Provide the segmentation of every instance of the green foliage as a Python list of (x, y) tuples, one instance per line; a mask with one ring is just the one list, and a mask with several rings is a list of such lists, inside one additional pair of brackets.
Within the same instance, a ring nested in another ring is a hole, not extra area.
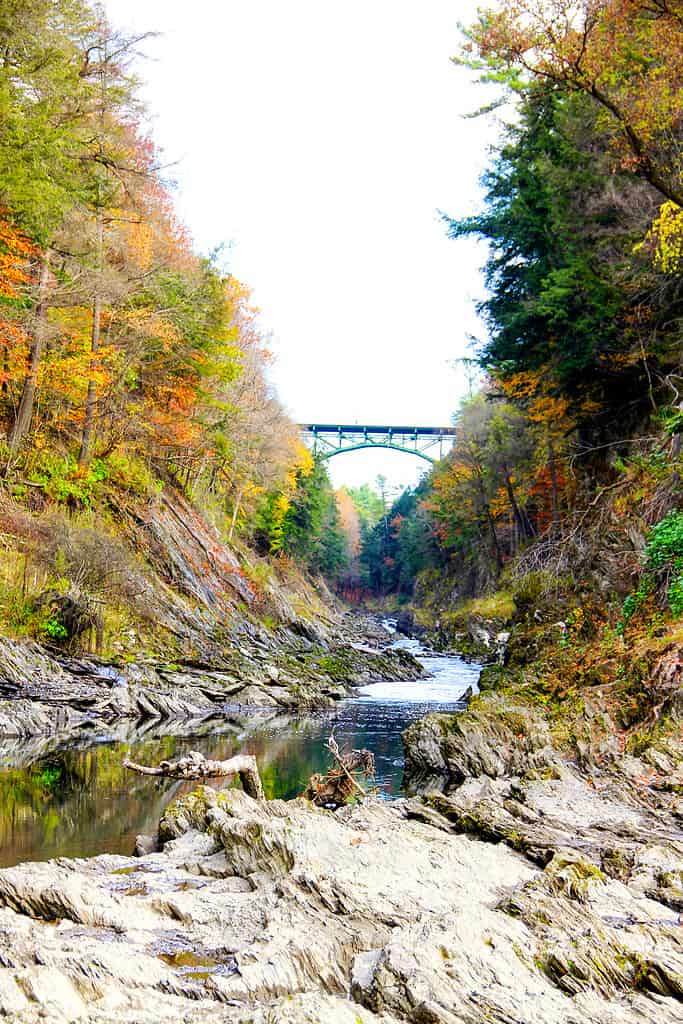
[(62, 642), (67, 640), (69, 635), (65, 626), (58, 620), (54, 618), (50, 618), (42, 625), (42, 631), (46, 637), (58, 642)]
[(645, 551), (646, 564), (649, 568), (658, 572), (683, 570), (683, 511), (673, 511), (651, 529)]
[(46, 496), (58, 503), (69, 503), (84, 508), (91, 508), (105, 474), (102, 465), (99, 461), (94, 462), (85, 472), (81, 471), (74, 456), (61, 454), (52, 450), (41, 450), (38, 455), (28, 475), (30, 481), (41, 486)]
[(662, 422), (666, 431), (669, 436), (673, 436), (683, 433), (683, 409), (667, 407), (661, 410), (660, 414)]
[(37, 782), (46, 789), (52, 788), (62, 777), (63, 772), (61, 766), (56, 765), (54, 766), (47, 766), (41, 769), (35, 776)]
[(433, 528), (429, 515), (423, 505), (423, 499), (428, 486), (426, 482), (414, 490), (406, 489), (379, 520), (372, 529), (362, 528), (362, 544), (360, 558), (364, 585), (382, 596), (391, 593), (407, 597), (412, 593), (414, 582), (418, 573), (434, 564), (436, 556), (436, 547)]
[[(43, 449), (34, 458), (27, 475), (30, 483), (39, 484), (47, 497), (58, 504), (67, 504), (73, 507), (91, 509), (112, 486), (144, 497), (160, 489), (160, 484), (140, 459), (136, 456), (114, 451), (104, 458), (95, 458), (85, 467), (80, 467), (74, 455), (61, 453), (52, 449)], [(25, 485), (18, 484), (15, 490), (26, 494)]]
[(358, 487), (345, 487), (344, 489), (351, 498), (357, 510), (362, 527), (369, 529), (375, 526), (385, 512), (382, 496), (370, 485), (365, 483)]
[(116, 486), (131, 493), (143, 496), (147, 496), (162, 489), (160, 481), (156, 479), (150, 470), (140, 458), (132, 454), (121, 451), (115, 451), (102, 459), (94, 459), (91, 465), (91, 470), (96, 479), (102, 481), (109, 481)]
[(645, 605), (649, 597), (659, 590), (664, 590), (669, 608), (675, 617), (683, 617), (683, 511), (673, 511), (651, 529), (646, 544), (644, 554), (644, 562), (645, 568), (637, 589), (627, 596), (623, 604), (621, 620), (617, 627), (617, 633), (622, 635), (628, 623)]
[(669, 585), (668, 592), (668, 599), (671, 610), (675, 617), (679, 618), (683, 617), (683, 572), (673, 579)]
[[(646, 234), (654, 207), (650, 193), (615, 173), (608, 137), (604, 137), (596, 111), (589, 98), (537, 83), (526, 89), (519, 104), (520, 120), (508, 127), (504, 141), (482, 179), (486, 194), (485, 211), (469, 218), (445, 218), (451, 238), (478, 235), (490, 244), (485, 276), (490, 295), (478, 306), (489, 327), (489, 339), (478, 353), (483, 365), (501, 378), (528, 371), (550, 373), (557, 393), (569, 397), (577, 411), (585, 398), (625, 410), (645, 403), (649, 389), (636, 353), (646, 348), (652, 361), (667, 357), (665, 338), (672, 336), (671, 323), (642, 288), (650, 284), (633, 246)], [(650, 318), (662, 320), (656, 351), (652, 347)], [(642, 199), (639, 220), (633, 206)], [(643, 323), (643, 335), (635, 327)]]
[(683, 615), (683, 511), (673, 511), (653, 528), (647, 542), (645, 554), (647, 567), (654, 573), (658, 581), (663, 581), (667, 588), (667, 597), (670, 608), (676, 617)]
[(297, 471), (294, 492), (290, 497), (278, 492), (269, 494), (259, 510), (257, 524), (263, 546), (273, 554), (283, 553), (293, 557), (312, 572), (318, 573), (335, 582), (347, 566), (346, 542), (340, 523), (338, 508), (324, 461), (317, 458), (309, 472), (308, 466)]
[(79, 159), (79, 138), (85, 127), (82, 111), (86, 103), (87, 82), (81, 72), (83, 64), (79, 43), (91, 22), (91, 12), (86, 3), (68, 0), (8, 0), (0, 15), (0, 47), (3, 57), (0, 67), (0, 164), (0, 205), (8, 206), (16, 213), (19, 222), (37, 242), (49, 243), (65, 215), (79, 199), (82, 168)]

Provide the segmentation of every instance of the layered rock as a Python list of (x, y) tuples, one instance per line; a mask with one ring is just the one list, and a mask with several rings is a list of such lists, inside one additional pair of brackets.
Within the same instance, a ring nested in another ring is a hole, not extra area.
[(404, 734), (406, 775), (414, 782), (431, 776), (441, 778), (455, 785), (470, 777), (487, 776), (492, 778), (519, 773), (534, 767), (547, 767), (557, 762), (558, 756), (552, 748), (550, 733), (545, 719), (527, 706), (501, 701), (497, 698), (481, 697), (465, 715), (432, 714), (411, 725)]
[(200, 790), (169, 808), (160, 827), (164, 849), (137, 860), (112, 856), (18, 867), (0, 872), (0, 1011), (21, 1024), (40, 1021), (149, 1022), (171, 1018), (189, 1022), (395, 1024), (399, 1021), (438, 1024), (523, 1021), (527, 1024), (668, 1024), (681, 1019), (683, 988), (683, 941), (677, 915), (645, 887), (630, 886), (598, 869), (585, 855), (557, 850), (543, 868), (502, 843), (490, 843), (455, 833), (451, 818), (417, 799), (389, 804), (371, 800), (332, 815), (301, 802), (256, 802), (239, 791)]
[(384, 679), (418, 679), (426, 673), (422, 666), (409, 652), (399, 649), (376, 649), (337, 641), (318, 645), (285, 629), (277, 637), (227, 648), (211, 662), (169, 664), (124, 662), (113, 664), (88, 656), (73, 658), (50, 653), (36, 643), (0, 639), (0, 736), (30, 736), (82, 727), (99, 722), (109, 723), (121, 718), (186, 720), (224, 713), (229, 706), (294, 707), (326, 707), (352, 692), (353, 687)]

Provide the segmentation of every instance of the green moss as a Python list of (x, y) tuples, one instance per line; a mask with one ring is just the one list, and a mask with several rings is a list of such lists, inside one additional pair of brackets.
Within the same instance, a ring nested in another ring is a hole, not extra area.
[(606, 879), (602, 870), (586, 858), (576, 855), (556, 852), (545, 868), (545, 874), (548, 880), (552, 891), (582, 902), (586, 899), (589, 890), (592, 885), (605, 883)]
[(350, 654), (346, 652), (337, 652), (320, 657), (316, 663), (316, 667), (327, 676), (336, 681), (345, 681), (354, 670), (353, 660)]

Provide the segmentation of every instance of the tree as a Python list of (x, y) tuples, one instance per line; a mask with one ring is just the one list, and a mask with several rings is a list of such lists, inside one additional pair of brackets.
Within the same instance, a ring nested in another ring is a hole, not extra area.
[(586, 98), (536, 83), (525, 90), (520, 102), (518, 122), (509, 127), (489, 169), (482, 178), (486, 193), (484, 210), (472, 217), (447, 220), (451, 237), (477, 234), (491, 244), (484, 271), (490, 295), (479, 307), (489, 327), (489, 337), (478, 352), (482, 365), (498, 384), (518, 374), (542, 380), (542, 390), (549, 403), (563, 403), (563, 415), (601, 444), (617, 418), (635, 423), (642, 414), (643, 400), (650, 404), (649, 377), (672, 358), (680, 299), (672, 287), (664, 304), (663, 280), (645, 266), (643, 240), (658, 209), (657, 197), (646, 183), (614, 170), (608, 144), (597, 123), (595, 109)]
[(456, 418), (456, 442), (449, 455), (434, 471), (432, 491), (428, 500), (428, 507), (436, 522), (437, 532), (445, 548), (465, 552), (475, 536), (488, 552), (494, 576), (499, 574), (503, 564), (504, 554), (494, 509), (494, 502), (500, 483), (488, 458), (491, 424), (495, 411), (492, 402), (487, 402), (483, 394), (477, 394), (462, 403)]
[(431, 563), (434, 555), (434, 535), (431, 522), (423, 506), (426, 485), (421, 484), (415, 490), (407, 489), (396, 499), (383, 517), (363, 537), (360, 560), (363, 568), (366, 585), (381, 596), (392, 593), (402, 596), (409, 596), (417, 573)]
[(125, 211), (130, 219), (136, 216), (138, 182), (152, 173), (146, 155), (128, 127), (137, 109), (136, 99), (137, 81), (130, 71), (130, 63), (143, 36), (131, 37), (112, 30), (106, 20), (102, 6), (98, 6), (92, 32), (85, 42), (81, 76), (90, 85), (89, 110), (90, 138), (79, 156), (86, 173), (85, 200), (94, 217), (95, 227), (92, 282), (93, 286), (90, 375), (88, 383), (78, 464), (83, 465), (89, 458), (97, 398), (97, 377), (102, 314), (105, 250), (105, 226)]
[(477, 22), (466, 31), (467, 39), (460, 60), (485, 72), (485, 78), (502, 77), (522, 89), (524, 80), (513, 77), (517, 74), (589, 96), (600, 108), (618, 146), (622, 167), (644, 178), (664, 197), (683, 207), (682, 166), (680, 139), (680, 91), (683, 78), (683, 3), (679, 0), (585, 0), (580, 5), (573, 0), (510, 0), (501, 8), (481, 11)]
[(81, 119), (80, 100), (83, 90), (78, 42), (90, 15), (87, 6), (74, 0), (60, 0), (55, 4), (45, 0), (10, 0), (0, 15), (0, 123), (0, 204), (10, 209), (17, 225), (36, 243), (32, 275), (34, 299), (25, 323), (31, 341), (21, 396), (8, 439), (10, 460), (14, 457), (30, 425), (37, 384), (38, 370), (48, 335), (47, 308), (52, 277), (50, 267), (54, 237), (69, 209), (77, 202), (80, 177), (74, 152), (78, 147)]

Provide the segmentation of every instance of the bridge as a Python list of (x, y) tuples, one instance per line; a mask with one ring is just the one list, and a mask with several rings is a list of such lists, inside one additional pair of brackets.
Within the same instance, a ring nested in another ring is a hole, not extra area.
[(340, 424), (314, 424), (299, 424), (302, 432), (315, 453), (326, 459), (342, 453), (367, 448), (388, 448), (414, 455), (434, 464), (445, 455), (445, 446), (450, 446), (457, 431), (453, 427)]

